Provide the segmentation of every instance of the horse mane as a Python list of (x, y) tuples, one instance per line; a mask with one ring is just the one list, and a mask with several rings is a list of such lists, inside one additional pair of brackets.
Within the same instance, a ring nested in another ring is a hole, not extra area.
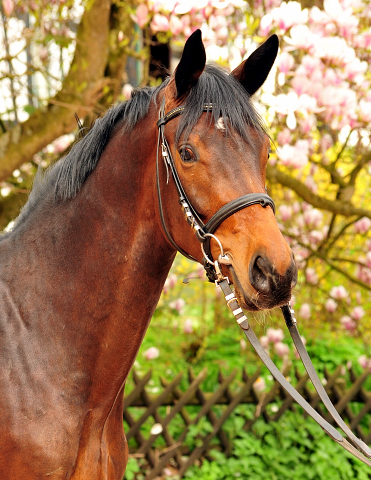
[[(21, 224), (39, 202), (41, 198), (50, 197), (51, 188), (54, 195), (54, 201), (65, 201), (75, 197), (86, 180), (95, 168), (108, 142), (119, 124), (123, 125), (123, 131), (130, 132), (147, 114), (152, 100), (156, 101), (156, 97), (160, 90), (166, 86), (169, 80), (168, 78), (160, 87), (147, 87), (135, 89), (131, 98), (127, 101), (111, 107), (103, 117), (96, 120), (93, 126), (86, 135), (76, 142), (68, 154), (46, 170), (44, 174), (39, 172), (35, 179), (33, 188), (28, 201), (17, 219), (13, 228)], [(234, 130), (253, 147), (255, 142), (250, 136), (248, 126), (253, 126), (255, 130), (267, 135), (265, 127), (262, 120), (251, 101), (246, 91), (234, 77), (215, 65), (207, 65), (204, 71), (187, 96), (185, 103), (185, 109), (180, 119), (176, 135), (176, 143), (182, 134), (187, 137), (202, 115), (205, 104), (213, 104), (209, 112), (209, 121), (216, 124), (222, 116), (227, 133)]]

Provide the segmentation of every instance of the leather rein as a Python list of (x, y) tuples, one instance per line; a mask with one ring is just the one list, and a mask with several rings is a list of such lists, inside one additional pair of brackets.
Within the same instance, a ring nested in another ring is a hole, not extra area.
[[(162, 203), (159, 168), (159, 152), (161, 147), (161, 154), (167, 171), (167, 184), (169, 180), (169, 170), (172, 175), (179, 197), (179, 201), (187, 222), (191, 227), (200, 243), (204, 257), (203, 262), (209, 281), (214, 282), (221, 288), (227, 303), (243, 332), (262, 361), (280, 385), (303, 409), (308, 415), (314, 419), (329, 436), (366, 465), (371, 466), (371, 449), (360, 439), (355, 436), (337, 412), (316, 372), (299, 333), (293, 309), (288, 305), (283, 305), (281, 309), (288, 329), (305, 368), (322, 402), (335, 422), (348, 437), (351, 443), (344, 437), (313, 408), (287, 380), (268, 355), (251, 328), (245, 315), (240, 306), (236, 297), (229, 284), (228, 278), (223, 276), (220, 264), (231, 265), (228, 255), (224, 254), (223, 248), (219, 240), (214, 234), (219, 225), (230, 216), (239, 211), (252, 205), (259, 204), (264, 208), (270, 206), (275, 213), (275, 205), (273, 199), (264, 193), (253, 193), (244, 195), (226, 204), (215, 213), (205, 225), (189, 200), (180, 180), (170, 148), (165, 136), (164, 127), (172, 119), (183, 113), (185, 106), (176, 107), (165, 115), (165, 98), (163, 98), (160, 108), (157, 126), (159, 130), (156, 159), (156, 182), (161, 223), (166, 236), (175, 249), (191, 260), (197, 261), (194, 257), (183, 250), (172, 237), (166, 225)], [(211, 254), (210, 245), (211, 237), (217, 242), (221, 251), (218, 260), (214, 261)], [(203, 112), (210, 112), (213, 108), (212, 104), (204, 104)]]

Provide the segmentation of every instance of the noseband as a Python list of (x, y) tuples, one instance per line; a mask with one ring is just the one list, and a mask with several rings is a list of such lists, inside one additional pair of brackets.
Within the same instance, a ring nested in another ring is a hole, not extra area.
[[(189, 200), (178, 175), (169, 145), (164, 134), (164, 127), (169, 121), (182, 113), (185, 107), (180, 106), (165, 114), (165, 99), (163, 99), (159, 113), (159, 119), (157, 123), (159, 130), (156, 161), (156, 178), (160, 215), (163, 228), (168, 239), (175, 249), (191, 260), (197, 260), (179, 247), (168, 230), (165, 221), (161, 197), (159, 169), (159, 149), (161, 145), (162, 156), (167, 170), (167, 183), (169, 179), (169, 168), (172, 174), (178, 193), (181, 206), (187, 221), (200, 241), (204, 257), (203, 263), (209, 280), (214, 282), (221, 288), (228, 305), (241, 329), (262, 361), (276, 380), (286, 391), (303, 409), (308, 415), (312, 417), (331, 438), (365, 464), (371, 467), (371, 450), (362, 440), (358, 439), (344, 422), (329, 398), (316, 372), (300, 336), (293, 310), (287, 305), (282, 306), (281, 309), (291, 336), (305, 368), (319, 396), (332, 418), (348, 437), (351, 443), (345, 438), (312, 407), (287, 380), (276, 366), (258, 340), (240, 306), (236, 297), (229, 284), (228, 278), (223, 276), (220, 264), (230, 264), (230, 259), (224, 254), (222, 245), (214, 233), (220, 224), (226, 219), (240, 210), (252, 205), (259, 204), (264, 208), (270, 206), (275, 213), (275, 206), (273, 201), (267, 194), (261, 193), (247, 194), (228, 203), (219, 209), (205, 225)], [(213, 262), (210, 247), (210, 238), (216, 239), (221, 251), (217, 261)], [(212, 104), (205, 104), (202, 111), (209, 112), (213, 109)]]
[[(206, 224), (201, 220), (199, 215), (192, 205), (188, 198), (180, 180), (170, 148), (164, 133), (164, 128), (167, 123), (174, 118), (183, 113), (185, 106), (176, 107), (165, 115), (165, 98), (163, 98), (159, 113), (159, 119), (157, 123), (159, 130), (157, 149), (156, 176), (160, 215), (163, 228), (168, 239), (175, 249), (191, 260), (196, 260), (194, 257), (187, 253), (180, 247), (176, 243), (167, 228), (164, 216), (161, 198), (160, 180), (159, 175), (159, 149), (161, 145), (162, 156), (167, 170), (167, 183), (169, 179), (169, 168), (172, 174), (179, 197), (179, 202), (188, 223), (192, 228), (197, 238), (202, 243), (202, 250), (204, 254), (204, 266), (208, 277), (210, 281), (214, 282), (217, 278), (210, 248), (210, 242), (211, 238), (215, 238), (214, 233), (221, 223), (236, 212), (253, 205), (259, 204), (264, 207), (270, 206), (275, 213), (275, 205), (273, 199), (268, 195), (264, 193), (252, 193), (244, 195), (222, 206), (209, 220)], [(213, 104), (205, 104), (203, 108), (203, 112), (209, 112), (213, 109)]]

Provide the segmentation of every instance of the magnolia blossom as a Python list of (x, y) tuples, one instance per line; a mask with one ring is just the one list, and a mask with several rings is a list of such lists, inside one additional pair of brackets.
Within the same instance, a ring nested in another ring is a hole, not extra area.
[(184, 333), (189, 334), (193, 333), (193, 323), (192, 319), (186, 319), (184, 323), (183, 329)]
[(253, 388), (254, 386), (255, 391), (260, 392), (264, 391), (266, 388), (266, 383), (264, 379), (265, 378), (259, 377), (258, 378), (253, 384)]
[(367, 232), (370, 229), (371, 225), (371, 221), (368, 217), (364, 217), (362, 218), (353, 225), (355, 233), (359, 233), (363, 234)]
[(305, 274), (307, 282), (314, 285), (318, 283), (318, 277), (314, 269), (310, 267), (305, 270)]
[(266, 335), (259, 338), (260, 342), (264, 349), (268, 348), (269, 346), (270, 341), (268, 337), (268, 335), (267, 337)]
[(167, 278), (164, 285), (163, 290), (164, 293), (168, 293), (172, 288), (174, 288), (177, 282), (177, 277), (175, 274), (171, 273)]
[(159, 349), (156, 347), (151, 347), (144, 352), (144, 356), (146, 360), (151, 360), (156, 359), (159, 357), (160, 353)]
[(284, 337), (284, 333), (282, 329), (267, 328), (267, 335), (269, 342), (276, 343), (282, 341)]
[(356, 323), (351, 317), (347, 316), (343, 316), (340, 318), (340, 322), (345, 329), (351, 332), (353, 332), (356, 328), (357, 324)]
[(182, 313), (186, 302), (181, 298), (179, 298), (169, 303), (169, 307), (177, 311), (181, 314)]
[(279, 156), (283, 165), (294, 168), (298, 169), (304, 167), (308, 162), (309, 145), (307, 140), (298, 140), (294, 146), (286, 144), (283, 145), (278, 151)]
[(140, 28), (144, 28), (145, 26), (149, 21), (149, 11), (147, 5), (143, 4), (141, 4), (137, 7), (135, 15), (132, 14), (130, 15), (133, 21), (137, 23)]
[(274, 344), (274, 349), (277, 355), (282, 358), (283, 357), (288, 355), (290, 351), (288, 345), (287, 345), (282, 342), (278, 342)]
[(2, 4), (4, 9), (4, 13), (8, 16), (10, 16), (13, 12), (15, 6), (14, 1), (15, 0), (2, 0)]
[(354, 307), (350, 315), (351, 315), (352, 318), (357, 321), (361, 319), (365, 314), (365, 313), (364, 309), (360, 306), (355, 306), (357, 307)]
[(162, 15), (163, 14), (156, 13), (153, 18), (150, 25), (151, 25), (151, 29), (153, 33), (161, 32), (165, 32), (169, 30), (170, 25), (169, 20), (166, 16)]
[(347, 291), (344, 286), (340, 285), (341, 286), (336, 286), (331, 289), (330, 291), (330, 295), (333, 299), (337, 300), (342, 299), (346, 299), (348, 296), (349, 295)]
[(330, 313), (334, 313), (337, 308), (338, 304), (331, 298), (330, 298), (326, 301), (325, 306), (326, 310)]
[(287, 74), (293, 67), (295, 63), (294, 59), (292, 55), (285, 51), (283, 52), (282, 52), (278, 58), (278, 65), (277, 65), (280, 72)]
[(321, 211), (317, 209), (312, 208), (307, 210), (306, 210), (303, 215), (304, 219), (306, 225), (312, 228), (316, 228), (317, 227), (321, 224), (323, 217), (323, 215)]
[(369, 369), (371, 372), (371, 359), (369, 359), (366, 355), (362, 355), (358, 358), (358, 362), (364, 370)]
[(284, 221), (290, 220), (292, 217), (292, 207), (283, 204), (278, 207), (278, 210), (281, 216), (281, 219)]
[(299, 315), (304, 319), (309, 319), (311, 314), (311, 308), (309, 304), (307, 303), (303, 303), (301, 307), (300, 306)]
[(122, 89), (122, 94), (125, 99), (125, 100), (129, 100), (134, 89), (132, 85), (127, 83), (127, 84), (124, 85)]
[(293, 1), (286, 2), (282, 2), (280, 6), (277, 8), (272, 9), (271, 13), (273, 21), (283, 33), (294, 25), (306, 23), (308, 20), (308, 10), (306, 9), (302, 10), (299, 2)]

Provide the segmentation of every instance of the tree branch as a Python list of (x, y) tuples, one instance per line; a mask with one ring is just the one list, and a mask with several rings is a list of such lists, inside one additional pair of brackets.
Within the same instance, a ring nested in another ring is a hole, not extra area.
[[(101, 99), (105, 93), (104, 88), (107, 84), (107, 78), (105, 72), (109, 58), (109, 40), (111, 7), (114, 2), (110, 0), (95, 0), (90, 2), (83, 15), (77, 33), (75, 54), (68, 74), (63, 82), (62, 88), (46, 106), (35, 111), (26, 122), (18, 124), (0, 136), (0, 181), (6, 179), (16, 169), (56, 138), (71, 131), (76, 127), (74, 113), (83, 118), (87, 113), (92, 112), (97, 101)], [(73, 111), (69, 107), (73, 104)], [(130, 39), (130, 32), (124, 32), (128, 34)], [(122, 72), (116, 73), (122, 76)]]
[(371, 219), (371, 210), (367, 210), (353, 206), (350, 202), (346, 202), (339, 200), (331, 200), (313, 193), (308, 187), (298, 180), (281, 171), (276, 166), (268, 165), (266, 177), (270, 182), (277, 183), (289, 188), (305, 201), (316, 208), (326, 210), (330, 212), (348, 217), (354, 215), (360, 217), (367, 217)]

